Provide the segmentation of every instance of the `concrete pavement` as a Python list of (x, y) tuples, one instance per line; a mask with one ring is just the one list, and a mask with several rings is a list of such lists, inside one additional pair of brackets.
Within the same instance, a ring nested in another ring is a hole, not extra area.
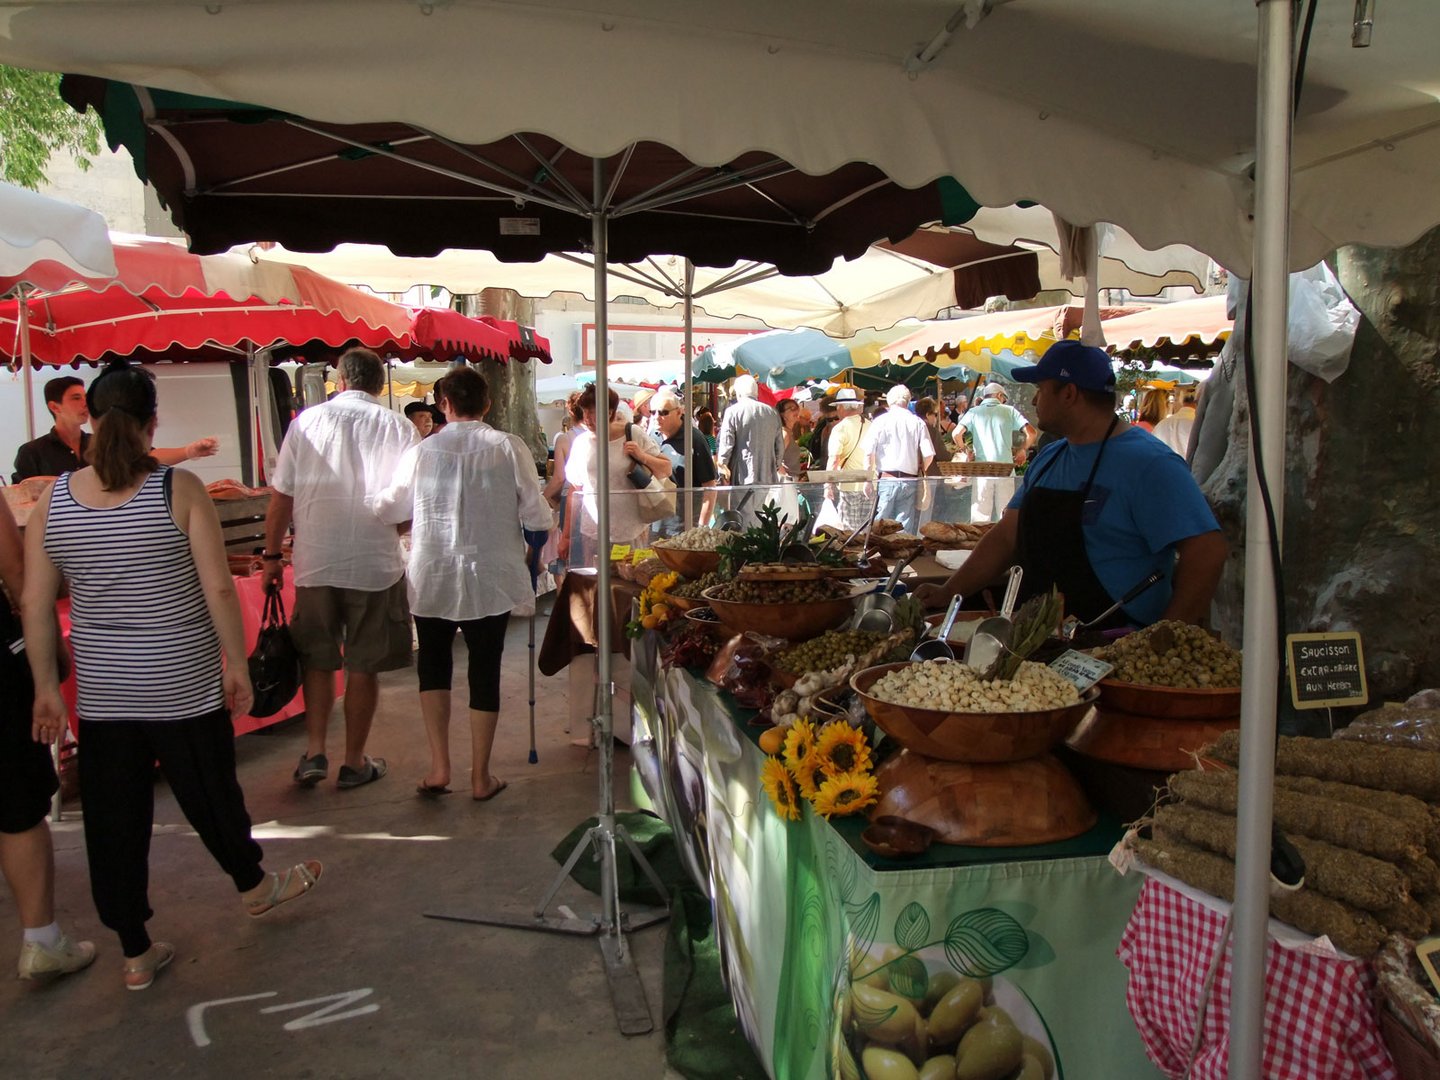
[[(343, 720), (331, 720), (331, 779), (311, 791), (294, 787), (289, 775), (305, 743), (301, 721), (237, 740), (239, 774), (269, 869), (319, 857), (326, 871), (315, 893), (258, 921), (247, 918), (230, 884), (188, 827), (164, 784), (158, 784), (151, 871), (152, 937), (175, 944), (178, 957), (149, 990), (134, 994), (121, 987), (119, 941), (99, 924), (89, 897), (81, 825), (73, 815), (55, 826), (59, 918), (72, 935), (94, 940), (101, 951), (93, 969), (42, 987), (0, 978), (0, 1075), (17, 1078), (89, 1075), (123, 1078), (189, 1075), (318, 1078), (416, 1076), (644, 1078), (665, 1075), (660, 975), (664, 925), (630, 935), (657, 1031), (627, 1039), (617, 1029), (595, 940), (435, 921), (423, 911), (528, 913), (559, 869), (547, 854), (564, 834), (595, 810), (597, 754), (569, 745), (567, 676), (537, 679), (537, 765), (528, 764), (526, 622), (514, 620), (505, 647), (503, 710), (492, 770), (511, 786), (495, 800), (478, 805), (469, 798), (463, 648), (458, 642), (452, 735), (456, 794), (426, 801), (413, 792), (428, 762), (412, 671), (385, 674), (370, 751), (389, 760), (387, 778), (345, 793), (334, 788)], [(0, 893), (0, 939), (18, 952), (19, 927), (11, 897)], [(558, 901), (581, 913), (595, 909), (595, 897), (567, 881)], [(629, 759), (617, 752), (616, 805), (627, 806)]]

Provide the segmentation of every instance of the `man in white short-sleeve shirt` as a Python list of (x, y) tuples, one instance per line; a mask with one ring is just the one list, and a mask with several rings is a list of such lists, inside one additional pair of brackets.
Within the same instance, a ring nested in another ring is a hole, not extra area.
[(410, 665), (411, 641), (403, 559), (396, 528), (381, 521), (366, 505), (366, 498), (390, 486), (404, 452), (421, 438), (411, 422), (380, 404), (376, 396), (384, 386), (385, 369), (377, 354), (357, 347), (340, 357), (334, 399), (303, 411), (290, 426), (278, 459), (266, 527), (265, 584), (281, 580), (281, 542), (294, 521), (293, 571), (297, 597), (289, 628), (304, 665), (307, 747), (292, 777), (307, 788), (327, 777), (326, 730), (334, 702), (334, 672), (345, 668), (346, 749), (336, 786), (349, 789), (377, 780), (386, 773), (385, 759), (367, 757), (364, 752), (378, 696), (378, 673)]
[(861, 444), (881, 478), (878, 489), (879, 503), (876, 516), (900, 521), (905, 532), (916, 535), (919, 526), (917, 500), (919, 479), (929, 467), (935, 456), (933, 443), (926, 423), (908, 410), (912, 392), (902, 384), (890, 388), (886, 395), (888, 409), (872, 422)]

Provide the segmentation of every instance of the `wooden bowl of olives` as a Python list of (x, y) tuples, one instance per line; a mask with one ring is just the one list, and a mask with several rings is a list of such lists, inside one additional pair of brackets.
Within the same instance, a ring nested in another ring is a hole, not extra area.
[(656, 541), (650, 546), (653, 552), (667, 568), (678, 573), (685, 578), (693, 580), (718, 569), (721, 557), (717, 551), (685, 549), (666, 546), (662, 541)]
[(849, 590), (842, 587), (838, 595), (830, 579), (790, 583), (777, 587), (772, 583), (745, 584), (736, 582), (706, 589), (702, 595), (727, 629), (736, 634), (750, 631), (791, 641), (805, 640), (843, 624), (854, 611), (854, 599)]

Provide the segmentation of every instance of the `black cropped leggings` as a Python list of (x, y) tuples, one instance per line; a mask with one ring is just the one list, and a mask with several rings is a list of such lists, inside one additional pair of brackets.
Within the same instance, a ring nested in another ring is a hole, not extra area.
[(469, 707), (477, 711), (498, 712), (500, 703), (500, 671), (509, 612), (477, 619), (458, 622), (445, 619), (415, 615), (414, 619), (418, 642), (417, 670), (420, 691), (450, 690), (453, 676), (453, 643), (457, 629), (463, 634), (468, 652)]

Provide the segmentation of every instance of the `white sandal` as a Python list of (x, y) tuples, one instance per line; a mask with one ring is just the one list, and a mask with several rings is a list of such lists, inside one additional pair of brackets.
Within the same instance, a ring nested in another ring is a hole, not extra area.
[[(246, 910), (251, 918), (259, 918), (282, 905), (305, 895), (315, 887), (323, 873), (323, 865), (317, 860), (309, 860), (278, 873), (273, 871), (267, 875), (271, 884), (268, 894), (256, 899), (245, 899)], [(301, 885), (298, 891), (290, 892), (297, 878)]]

